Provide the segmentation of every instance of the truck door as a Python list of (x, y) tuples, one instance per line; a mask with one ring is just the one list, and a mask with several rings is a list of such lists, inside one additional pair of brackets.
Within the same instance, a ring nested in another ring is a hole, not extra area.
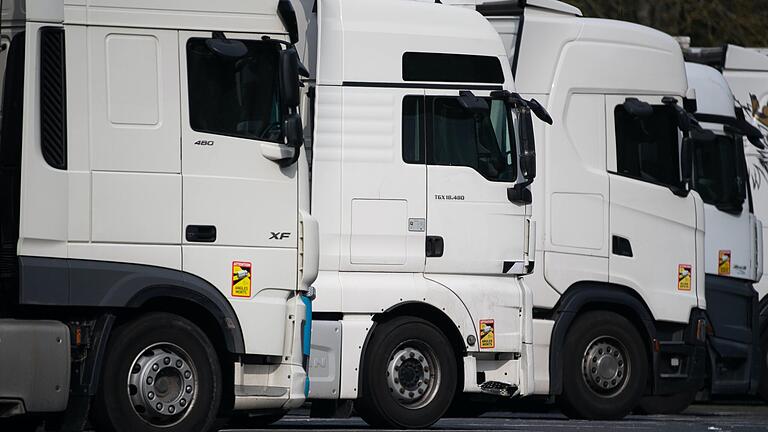
[[(491, 116), (477, 121), (473, 114), (463, 109), (458, 102), (458, 93), (427, 92), (424, 106), (427, 149), (427, 255), (426, 272), (440, 274), (485, 275), (501, 275), (511, 273), (524, 273), (526, 237), (526, 205), (510, 202), (507, 191), (517, 183), (518, 175), (516, 140), (509, 133), (504, 102), (488, 100)], [(477, 96), (489, 96), (476, 91)]]
[(703, 257), (697, 256), (697, 243), (704, 240), (697, 238), (697, 220), (704, 220), (696, 193), (687, 193), (682, 190), (680, 163), (680, 149), (682, 136), (678, 128), (674, 108), (661, 103), (661, 97), (635, 97), (652, 105), (653, 115), (640, 117), (631, 114), (623, 105), (629, 96), (606, 96), (606, 104), (608, 159), (607, 164), (610, 181), (610, 228), (612, 248), (609, 260), (609, 281), (635, 290), (642, 295), (657, 320), (679, 322), (688, 322), (691, 308), (698, 306), (698, 274), (703, 274), (699, 264)]
[(260, 39), (262, 35), (234, 36), (247, 47), (247, 53), (236, 58), (214, 52), (207, 42), (212, 33), (183, 33), (179, 35), (182, 89), (183, 261), (184, 270), (213, 283), (232, 304), (240, 320), (247, 351), (270, 355), (282, 355), (287, 311), (286, 300), (297, 288), (297, 165), (284, 168), (274, 161), (282, 151), (281, 111), (278, 99), (278, 44)]

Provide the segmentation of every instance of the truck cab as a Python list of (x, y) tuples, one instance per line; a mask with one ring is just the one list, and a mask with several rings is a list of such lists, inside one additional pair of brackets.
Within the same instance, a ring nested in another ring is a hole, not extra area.
[(310, 74), (307, 91), (313, 115), (305, 120), (312, 132), (312, 213), (320, 222), (320, 270), (316, 285), (318, 296), (314, 304), (310, 395), (315, 415), (328, 414), (354, 402), (357, 411), (369, 424), (413, 428), (429, 426), (443, 415), (458, 393), (484, 393), (506, 396), (531, 394), (534, 390), (530, 291), (520, 277), (533, 271), (535, 226), (530, 220), (531, 199), (529, 188), (536, 174), (531, 112), (547, 119), (539, 104), (518, 96), (501, 39), (487, 21), (475, 11), (428, 3), (372, 0), (325, 0), (302, 2), (298, 9)]
[(299, 84), (295, 26), (289, 3), (279, 0), (228, 2), (224, 5), (174, 0), (156, 1), (5, 0), (2, 4), (0, 60), (3, 93), (0, 143), (0, 365), (0, 418), (32, 413), (79, 431), (89, 417), (99, 430), (205, 431), (234, 410), (277, 415), (304, 402), (311, 317), (310, 286), (317, 272), (317, 225), (301, 199), (300, 181), (308, 176), (306, 163), (300, 163)]
[(762, 223), (755, 217), (750, 191), (750, 182), (745, 151), (758, 152), (765, 149), (762, 134), (747, 120), (722, 73), (713, 67), (687, 62), (686, 67), (690, 87), (696, 89), (697, 99), (696, 118), (709, 133), (694, 141), (694, 188), (704, 200), (706, 230), (705, 245), (706, 295), (710, 305), (707, 311), (713, 331), (708, 338), (709, 371), (712, 375), (708, 390), (713, 394), (752, 394), (757, 388), (760, 367), (759, 354), (758, 297), (753, 285), (761, 280), (762, 242), (759, 237), (762, 232)]
[(569, 417), (598, 419), (622, 417), (635, 408), (644, 396), (675, 394), (700, 388), (705, 374), (704, 204), (698, 193), (692, 190), (689, 145), (690, 119), (686, 111), (692, 104), (682, 54), (674, 38), (649, 28), (619, 21), (583, 18), (579, 9), (558, 1), (531, 0), (523, 2), (477, 1), (475, 6), (501, 34), (519, 93), (542, 101), (553, 116), (554, 127), (536, 129), (539, 178), (533, 186), (532, 217), (537, 226), (535, 272), (525, 280), (533, 291), (535, 372), (535, 394), (555, 394)]
[[(768, 57), (757, 51), (734, 45), (728, 45), (723, 48), (690, 49), (688, 54), (693, 60), (703, 62), (714, 66), (720, 70), (728, 83), (744, 115), (762, 135), (763, 142), (768, 142), (768, 90)], [(768, 150), (760, 148), (745, 140), (745, 151), (750, 182), (750, 203), (757, 218), (764, 219), (768, 213), (768, 189), (765, 184), (768, 177)], [(768, 399), (768, 297), (768, 280), (761, 278), (764, 266), (764, 254), (755, 256), (755, 286), (759, 302), (758, 310), (761, 353), (759, 363), (761, 371), (758, 392), (764, 399)], [(756, 229), (755, 236), (757, 244), (755, 249), (764, 250), (766, 243), (766, 226), (762, 224), (762, 229)]]

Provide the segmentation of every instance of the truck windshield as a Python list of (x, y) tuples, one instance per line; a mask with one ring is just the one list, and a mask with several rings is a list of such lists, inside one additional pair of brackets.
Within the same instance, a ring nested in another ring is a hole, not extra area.
[(706, 203), (718, 206), (722, 211), (740, 212), (746, 197), (746, 178), (742, 175), (744, 163), (743, 148), (737, 142), (741, 143), (741, 139), (736, 139), (731, 135), (718, 135), (715, 141), (696, 141), (694, 148), (694, 188)]
[(252, 139), (276, 142), (281, 142), (282, 134), (282, 118), (278, 94), (279, 70), (279, 47), (273, 42), (250, 40), (241, 40), (248, 49), (247, 54), (239, 58), (230, 58), (215, 54), (207, 47), (205, 38), (191, 38), (187, 44), (187, 54), (190, 122), (192, 129), (196, 131)]

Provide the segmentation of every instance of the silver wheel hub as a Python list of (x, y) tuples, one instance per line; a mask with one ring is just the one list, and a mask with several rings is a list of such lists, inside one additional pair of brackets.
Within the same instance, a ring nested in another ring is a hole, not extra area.
[(171, 344), (155, 344), (144, 350), (134, 361), (129, 371), (128, 382), (128, 393), (134, 409), (139, 416), (150, 424), (168, 426), (179, 422), (188, 414), (192, 405), (196, 398), (197, 382), (197, 374), (186, 353), (180, 348)]
[(428, 347), (420, 348), (400, 345), (391, 356), (387, 370), (387, 383), (391, 394), (401, 405), (414, 409), (420, 408), (431, 402), (435, 395), (438, 385), (437, 381), (439, 371), (435, 369), (437, 363), (434, 356)]
[(623, 345), (613, 338), (604, 337), (594, 340), (587, 348), (583, 357), (582, 370), (584, 379), (592, 391), (602, 396), (612, 396), (620, 392), (624, 387), (627, 381), (628, 370), (627, 359)]

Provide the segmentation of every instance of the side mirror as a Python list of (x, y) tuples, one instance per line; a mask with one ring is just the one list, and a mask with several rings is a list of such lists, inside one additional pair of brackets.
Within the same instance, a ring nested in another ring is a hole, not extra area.
[(553, 120), (551, 116), (545, 108), (535, 99), (531, 99), (531, 100), (527, 102), (529, 107), (534, 114), (542, 121), (550, 125), (553, 125)]
[(227, 39), (223, 33), (215, 32), (212, 38), (206, 39), (205, 43), (208, 49), (215, 54), (221, 57), (235, 59), (243, 58), (248, 52), (248, 47), (242, 41), (238, 40)]
[(682, 143), (680, 160), (681, 168), (682, 187), (677, 190), (672, 189), (675, 194), (683, 197), (687, 196), (690, 191), (693, 179), (693, 140), (690, 138), (685, 138)]
[(289, 115), (288, 115), (284, 123), (286, 144), (287, 145), (294, 148), (298, 148), (302, 146), (304, 141), (303, 126), (300, 114), (294, 113)]
[(636, 98), (627, 98), (623, 104), (623, 108), (631, 115), (635, 117), (641, 118), (645, 118), (649, 117), (653, 115), (653, 108), (649, 103), (643, 102)]
[(291, 107), (297, 107), (300, 103), (300, 81), (299, 77), (300, 61), (298, 53), (295, 47), (290, 47), (281, 51), (279, 60), (280, 66), (280, 98), (284, 106)]
[(458, 102), (462, 108), (471, 113), (477, 115), (487, 115), (490, 111), (489, 105), (485, 99), (480, 98), (476, 96), (470, 91), (461, 91), (458, 100)]
[(534, 130), (532, 117), (530, 110), (522, 110), (520, 117), (520, 135), (521, 143), (520, 166), (523, 177), (528, 181), (533, 181), (537, 175), (536, 168), (536, 154)]

